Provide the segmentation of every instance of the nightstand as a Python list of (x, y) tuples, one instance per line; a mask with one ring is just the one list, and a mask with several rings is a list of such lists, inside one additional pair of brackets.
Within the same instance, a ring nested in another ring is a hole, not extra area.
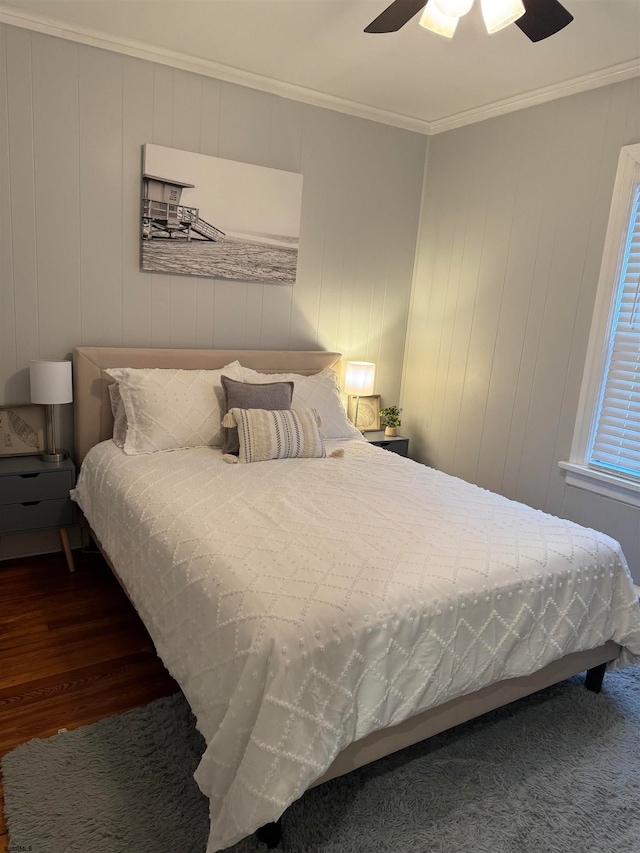
[(386, 436), (384, 430), (378, 431), (370, 431), (363, 433), (364, 438), (370, 443), (405, 457), (408, 457), (408, 451), (409, 439), (401, 436)]
[(75, 486), (75, 464), (69, 459), (56, 463), (43, 462), (38, 456), (0, 457), (0, 534), (27, 533), (50, 529), (58, 529), (70, 572), (75, 570), (67, 529), (75, 523), (75, 504), (70, 500), (69, 491)]

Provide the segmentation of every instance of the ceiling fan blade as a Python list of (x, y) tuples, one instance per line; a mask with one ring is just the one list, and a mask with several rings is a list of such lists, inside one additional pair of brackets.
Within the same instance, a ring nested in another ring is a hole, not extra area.
[(522, 0), (526, 10), (525, 14), (514, 22), (532, 42), (538, 42), (553, 35), (565, 27), (573, 20), (573, 16), (556, 0)]
[(396, 32), (402, 27), (425, 6), (428, 0), (396, 0), (387, 8), (368, 26), (364, 30), (365, 33), (383, 33)]

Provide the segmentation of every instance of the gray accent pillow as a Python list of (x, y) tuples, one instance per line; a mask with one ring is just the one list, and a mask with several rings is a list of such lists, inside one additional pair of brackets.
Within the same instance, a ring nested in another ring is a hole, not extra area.
[[(248, 383), (234, 380), (222, 375), (221, 380), (223, 391), (223, 410), (226, 414), (231, 408), (246, 409), (261, 409), (271, 411), (287, 410), (291, 408), (291, 403), (293, 395), (294, 383), (291, 381), (257, 384)], [(225, 427), (223, 439), (223, 454), (239, 454), (239, 444), (237, 427)]]

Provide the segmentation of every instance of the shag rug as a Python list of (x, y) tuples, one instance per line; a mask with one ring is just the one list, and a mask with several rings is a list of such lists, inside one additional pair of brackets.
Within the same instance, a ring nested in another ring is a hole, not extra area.
[[(592, 853), (640, 853), (640, 665), (605, 677), (603, 692), (599, 696), (584, 689), (581, 678), (571, 679), (310, 791), (288, 809), (284, 816), (282, 849), (288, 853)], [(1, 761), (11, 848), (39, 853), (205, 853), (208, 830), (207, 802), (191, 779), (204, 746), (182, 694), (45, 740), (32, 740), (5, 756)], [(253, 835), (231, 848), (232, 853), (252, 853), (265, 849)]]

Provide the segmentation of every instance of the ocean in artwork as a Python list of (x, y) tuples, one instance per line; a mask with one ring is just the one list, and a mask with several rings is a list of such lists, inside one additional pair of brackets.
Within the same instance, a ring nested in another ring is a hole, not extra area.
[(298, 239), (269, 235), (257, 235), (246, 236), (227, 234), (224, 239), (218, 242), (197, 239), (163, 238), (142, 241), (142, 270), (204, 276), (245, 281), (257, 281), (290, 284), (295, 284), (298, 252)]

